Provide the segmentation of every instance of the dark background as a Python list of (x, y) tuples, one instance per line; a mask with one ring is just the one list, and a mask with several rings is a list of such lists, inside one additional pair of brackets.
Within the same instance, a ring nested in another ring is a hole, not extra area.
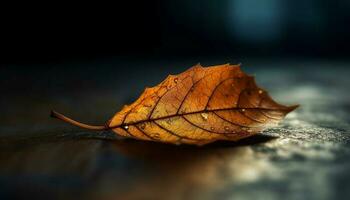
[(212, 57), (221, 57), (239, 60), (246, 58), (285, 58), (348, 59), (348, 52), (350, 29), (350, 3), (346, 0), (333, 1), (325, 0), (287, 0), (283, 1), (275, 0), (224, 0), (218, 1), (204, 0), (198, 1), (194, 0), (160, 1), (151, 0), (149, 1), (117, 1), (110, 5), (105, 5), (85, 2), (78, 4), (56, 2), (46, 3), (32, 3), (3, 7), (1, 19), (1, 64), (18, 64), (57, 63), (73, 61), (88, 61), (114, 58), (143, 59), (153, 59), (166, 58), (178, 60), (186, 58), (193, 58), (198, 59)]
[[(241, 63), (244, 71), (257, 76), (257, 82), (271, 91), (275, 88), (263, 82), (264, 76), (271, 81), (283, 77), (282, 73), (288, 73), (292, 78), (305, 85), (310, 81), (316, 84), (326, 84), (324, 80), (316, 80), (311, 76), (304, 80), (297, 80), (308, 74), (326, 74), (319, 69), (334, 69), (331, 75), (337, 76), (338, 68), (347, 68), (349, 61), (348, 52), (350, 29), (350, 1), (302, 0), (229, 0), (213, 1), (209, 0), (193, 1), (184, 0), (170, 1), (152, 1), (117, 1), (109, 5), (86, 2), (82, 3), (42, 2), (3, 6), (1, 14), (0, 61), (0, 105), (1, 109), (0, 124), (6, 134), (43, 131), (63, 124), (47, 117), (50, 110), (55, 109), (83, 121), (102, 124), (124, 105), (133, 102), (145, 88), (158, 84), (169, 74), (177, 74), (199, 62), (204, 66), (228, 63), (236, 64)], [(291, 98), (289, 103), (299, 103)], [(332, 80), (329, 84), (340, 80)]]

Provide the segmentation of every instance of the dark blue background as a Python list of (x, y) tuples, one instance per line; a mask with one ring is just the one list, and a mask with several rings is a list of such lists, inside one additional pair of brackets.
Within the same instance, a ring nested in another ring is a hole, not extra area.
[(301, 58), (348, 59), (348, 52), (350, 29), (350, 3), (346, 0), (333, 1), (329, 0), (226, 0), (217, 1), (205, 0), (198, 1), (194, 0), (160, 1), (150, 0), (148, 1), (116, 1), (110, 5), (99, 3), (64, 3), (60, 2), (40, 3), (33, 3), (3, 6), (4, 10), (1, 15), (1, 57), (0, 62), (4, 64), (16, 64), (59, 63), (63, 61), (90, 61), (96, 59), (130, 57), (134, 59), (155, 58), (176, 58), (174, 59), (213, 57), (223, 56), (237, 59), (257, 57), (264, 58), (284, 57), (292, 59)]

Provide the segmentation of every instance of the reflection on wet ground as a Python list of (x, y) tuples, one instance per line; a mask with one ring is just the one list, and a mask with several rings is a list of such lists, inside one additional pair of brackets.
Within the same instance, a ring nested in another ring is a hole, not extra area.
[[(0, 147), (0, 199), (19, 197), (17, 198), (58, 199), (84, 198), (89, 199), (237, 199), (308, 199), (345, 199), (350, 195), (348, 183), (350, 179), (350, 148), (348, 147), (350, 130), (349, 105), (350, 95), (346, 92), (349, 81), (346, 77), (349, 71), (345, 68), (319, 68), (316, 74), (302, 68), (261, 68), (252, 70), (257, 76), (257, 81), (271, 92), (272, 96), (284, 103), (300, 103), (301, 107), (293, 113), (278, 127), (270, 129), (258, 135), (235, 143), (229, 142), (218, 142), (202, 147), (184, 145), (180, 146), (121, 139), (109, 132), (95, 133), (72, 130), (67, 127), (56, 127), (39, 116), (30, 122), (34, 123), (39, 117), (47, 128), (40, 131), (27, 125), (27, 131), (20, 126), (15, 130), (5, 126), (1, 128)], [(100, 112), (113, 108), (113, 103), (106, 103)], [(27, 114), (17, 120), (25, 122)], [(44, 106), (38, 113), (47, 112)], [(75, 104), (69, 101), (66, 106)], [(113, 92), (106, 91), (107, 96)], [(85, 108), (83, 102), (80, 108)]]
[[(138, 199), (142, 198), (151, 199), (157, 198), (162, 199), (168, 198), (175, 199), (192, 198), (194, 194), (200, 198), (208, 197), (208, 193), (200, 191), (211, 191), (215, 188), (221, 188), (233, 181), (243, 182), (256, 180), (265, 171), (270, 170), (265, 162), (256, 160), (254, 153), (249, 147), (277, 139), (272, 136), (258, 135), (236, 143), (220, 142), (201, 147), (183, 145), (179, 146), (129, 140), (105, 140), (87, 139), (81, 136), (66, 138), (40, 137), (28, 139), (5, 139), (1, 140), (2, 149), (0, 170), (8, 176), (3, 178), (11, 178), (14, 184), (25, 192), (30, 186), (34, 190), (41, 189), (57, 193), (56, 189), (57, 185), (63, 187), (62, 189), (67, 195), (77, 189), (85, 192), (79, 195), (96, 195), (96, 199), (102, 195), (106, 198)], [(41, 183), (51, 180), (53, 185), (46, 185), (42, 188)], [(90, 191), (85, 187), (90, 187), (95, 189)], [(32, 182), (29, 186), (27, 181)], [(32, 177), (27, 175), (36, 175)], [(16, 178), (18, 182), (14, 182)]]

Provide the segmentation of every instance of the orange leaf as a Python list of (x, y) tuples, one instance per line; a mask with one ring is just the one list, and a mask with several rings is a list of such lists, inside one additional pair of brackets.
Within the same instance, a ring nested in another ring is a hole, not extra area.
[(267, 128), (275, 125), (285, 117), (285, 115), (293, 110), (298, 106), (287, 106), (281, 105), (272, 100), (268, 93), (257, 86), (253, 77), (248, 75), (241, 71), (239, 66), (227, 64), (203, 68), (199, 64), (178, 75), (169, 75), (165, 80), (155, 87), (150, 88), (146, 88), (140, 97), (132, 105), (126, 106), (119, 112), (104, 126), (92, 126), (80, 123), (66, 117), (54, 111), (52, 113), (53, 116), (83, 128), (98, 130), (107, 130), (111, 129), (119, 135), (136, 139), (156, 141), (177, 144), (183, 143), (201, 145), (213, 142), (219, 140), (230, 140), (234, 141), (251, 136)]

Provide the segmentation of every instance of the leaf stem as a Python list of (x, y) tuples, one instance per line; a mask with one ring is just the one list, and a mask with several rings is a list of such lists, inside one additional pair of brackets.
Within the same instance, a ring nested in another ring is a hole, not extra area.
[(65, 122), (79, 127), (82, 128), (90, 130), (107, 130), (110, 128), (106, 125), (107, 126), (97, 126), (85, 124), (74, 120), (67, 117), (62, 114), (59, 113), (53, 110), (51, 112), (51, 117), (60, 119), (61, 120)]

